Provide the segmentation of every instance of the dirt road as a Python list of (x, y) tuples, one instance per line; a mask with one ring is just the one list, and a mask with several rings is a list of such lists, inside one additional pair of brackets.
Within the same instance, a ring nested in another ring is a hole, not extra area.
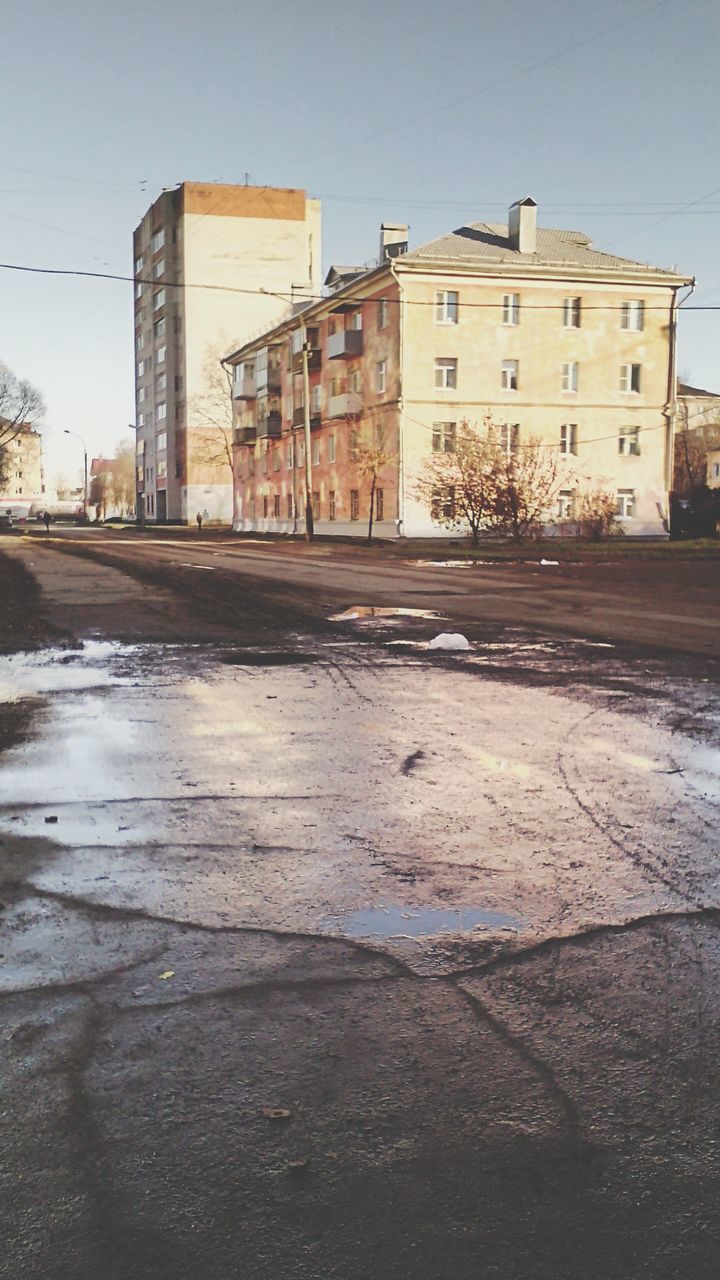
[[(701, 648), (708, 631), (693, 623), (687, 653), (624, 644), (623, 593), (603, 588), (613, 605), (599, 604), (589, 585), (540, 587), (529, 565), (494, 584), (493, 570), (376, 569), (348, 553), (323, 570), (325, 556), (170, 540), (161, 547), (75, 540), (117, 565), (55, 550), (42, 537), (4, 543), (41, 588), (29, 605), (36, 650), (0, 658), (0, 701), (15, 717), (0, 762), (0, 860), (5, 922), (0, 987), (2, 993), (6, 1271), (18, 1280), (220, 1280), (519, 1277), (523, 1280), (675, 1280), (716, 1276), (720, 941), (717, 829), (720, 771), (718, 666)], [(405, 613), (330, 621), (328, 614), (362, 602), (446, 612), (448, 620)], [(436, 654), (427, 640), (461, 618), (470, 649)], [(560, 606), (568, 591), (583, 596), (582, 631), (571, 637)], [(551, 615), (541, 633), (519, 623), (533, 602)], [(667, 593), (654, 609), (677, 621), (678, 601)], [(698, 608), (703, 587), (687, 588)]]

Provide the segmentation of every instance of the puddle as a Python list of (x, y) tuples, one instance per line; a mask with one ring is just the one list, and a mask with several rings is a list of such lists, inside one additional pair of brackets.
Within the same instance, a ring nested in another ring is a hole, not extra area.
[(475, 907), (460, 908), (408, 907), (394, 905), (366, 909), (342, 916), (326, 917), (320, 920), (318, 927), (321, 932), (336, 933), (349, 937), (370, 938), (411, 938), (431, 937), (441, 934), (454, 934), (472, 931), (479, 928), (504, 928), (517, 931), (521, 924), (519, 919), (503, 913)]
[(225, 665), (260, 667), (300, 665), (308, 664), (320, 660), (321, 655), (312, 651), (305, 652), (295, 651), (245, 651), (233, 653), (224, 653), (219, 660)]
[(346, 621), (401, 618), (402, 617), (424, 619), (443, 619), (445, 615), (437, 611), (412, 608), (394, 607), (354, 606), (339, 614), (330, 615), (328, 620), (336, 622)]
[(443, 561), (435, 560), (415, 560), (408, 563), (423, 567), (433, 567), (462, 568), (473, 567), (477, 565), (487, 565), (497, 563), (492, 561), (463, 559), (461, 560), (447, 560)]
[(57, 692), (78, 692), (125, 683), (120, 674), (107, 665), (114, 659), (123, 659), (139, 651), (140, 646), (89, 640), (78, 650), (51, 649), (36, 653), (22, 653), (0, 658), (0, 701), (14, 701), (18, 698)]

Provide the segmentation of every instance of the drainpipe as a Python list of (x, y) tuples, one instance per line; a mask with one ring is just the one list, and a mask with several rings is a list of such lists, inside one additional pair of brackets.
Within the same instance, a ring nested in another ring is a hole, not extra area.
[(693, 293), (695, 288), (694, 279), (688, 289), (688, 293), (678, 302), (679, 288), (673, 289), (669, 323), (669, 343), (668, 376), (666, 404), (663, 412), (666, 422), (665, 486), (667, 497), (667, 516), (664, 520), (668, 534), (670, 530), (670, 495), (673, 484), (675, 441), (675, 431), (677, 411), (677, 312)]
[(398, 351), (399, 373), (398, 418), (398, 537), (405, 534), (405, 466), (404, 433), (404, 398), (403, 394), (404, 384), (404, 336), (405, 314), (405, 298), (402, 285), (395, 268), (395, 260), (390, 258), (390, 272), (398, 288), (400, 302), (399, 323), (399, 344)]

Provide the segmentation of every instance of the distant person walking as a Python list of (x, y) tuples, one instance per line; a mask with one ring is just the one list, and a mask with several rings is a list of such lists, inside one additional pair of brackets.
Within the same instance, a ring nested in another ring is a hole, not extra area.
[(203, 512), (198, 511), (196, 515), (196, 519), (198, 530), (200, 532), (202, 528), (203, 516)]
[(46, 510), (43, 514), (43, 523), (45, 524), (46, 532), (49, 533), (50, 529), (51, 518), (50, 513)]

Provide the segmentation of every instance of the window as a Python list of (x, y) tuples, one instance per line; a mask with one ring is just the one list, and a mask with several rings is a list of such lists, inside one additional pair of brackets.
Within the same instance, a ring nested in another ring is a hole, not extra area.
[(387, 326), (388, 310), (388, 304), (386, 299), (381, 299), (378, 301), (377, 314), (377, 325), (378, 329), (383, 329)]
[(166, 346), (160, 346), (157, 351), (156, 356), (156, 363), (161, 364), (165, 362), (166, 356)]
[(431, 498), (431, 519), (438, 521), (452, 521), (455, 517), (455, 486), (434, 489)]
[(286, 465), (289, 470), (293, 470), (294, 466), (294, 446), (292, 442), (288, 444), (287, 453), (287, 460)]
[(616, 500), (616, 513), (619, 518), (633, 518), (635, 514), (635, 491), (632, 489), (621, 489), (617, 491)]
[(281, 512), (281, 498), (280, 494), (275, 493), (273, 501), (273, 510), (274, 518), (279, 519)]
[(296, 449), (296, 464), (299, 469), (303, 469), (305, 462), (305, 446), (304, 441), (298, 441)]
[(577, 424), (561, 424), (560, 445), (560, 450), (561, 454), (566, 455), (577, 454)]
[(578, 388), (579, 367), (577, 362), (569, 362), (562, 365), (562, 390), (566, 392), (577, 392)]
[(503, 294), (503, 305), (502, 309), (503, 319), (503, 323), (509, 325), (518, 325), (520, 317), (520, 295), (516, 293)]
[(320, 463), (320, 439), (315, 439), (312, 443), (312, 465), (317, 467)]
[(312, 496), (312, 504), (313, 514), (316, 519), (320, 519), (320, 495), (319, 491), (313, 491)]
[(333, 336), (337, 329), (337, 323), (336, 319), (332, 317), (328, 319), (328, 323), (327, 328), (328, 336)]
[(379, 394), (384, 394), (386, 387), (386, 361), (384, 360), (378, 362), (376, 366), (376, 392)]
[(157, 405), (157, 420), (164, 420), (167, 416), (167, 407), (165, 402), (162, 402)]
[(350, 314), (347, 323), (347, 329), (350, 331), (362, 331), (362, 311), (359, 309)]
[(328, 437), (327, 444), (327, 460), (330, 465), (336, 462), (336, 438), (334, 434)]
[(160, 259), (154, 266), (153, 271), (154, 277), (157, 278), (161, 277), (165, 271), (165, 259)]
[(432, 449), (434, 453), (452, 453), (456, 451), (456, 422), (435, 422), (432, 428)]
[(167, 446), (167, 435), (166, 430), (158, 434), (156, 441), (156, 449), (160, 452), (166, 450)]
[(435, 388), (444, 390), (457, 388), (457, 365), (458, 363), (456, 358), (439, 358), (435, 360)]
[(143, 286), (141, 282), (137, 282), (135, 286), (135, 299), (137, 300), (141, 298), (143, 289)]
[[(349, 385), (349, 390), (355, 394), (359, 394), (362, 388), (361, 371), (357, 369), (350, 374)], [(342, 380), (339, 380), (338, 385), (342, 388)], [(340, 391), (332, 394), (342, 394), (342, 389)]]
[(267, 520), (269, 513), (269, 498), (266, 494), (263, 497), (263, 517)]
[(564, 299), (563, 308), (563, 325), (567, 328), (581, 328), (581, 297), (568, 297)]
[(165, 459), (157, 461), (157, 479), (165, 479), (167, 476), (167, 463)]
[(161, 288), (154, 294), (153, 301), (153, 310), (158, 311), (165, 303), (165, 289)]
[(644, 302), (640, 300), (628, 300), (622, 302), (621, 309), (621, 328), (624, 330), (643, 331), (644, 327)]
[(137, 367), (137, 375), (139, 378), (143, 376), (145, 372), (145, 361), (139, 361)]
[(136, 336), (136, 341), (135, 343), (137, 353), (142, 350), (144, 345), (144, 337), (142, 333), (138, 333)]
[(519, 362), (516, 360), (504, 360), (501, 365), (501, 388), (504, 390), (518, 390), (519, 366)]
[(164, 246), (165, 242), (165, 234), (164, 229), (160, 228), (152, 237), (151, 245), (152, 253), (156, 252)]
[(273, 451), (273, 471), (279, 471), (281, 467), (281, 452), (279, 448), (275, 448)]
[(459, 316), (459, 292), (450, 290), (440, 290), (435, 293), (435, 322), (439, 324), (457, 324)]
[(287, 495), (287, 519), (292, 521), (294, 514), (293, 499), (293, 495), (291, 493)]
[(146, 389), (142, 386), (138, 388), (137, 395), (137, 399), (138, 403), (144, 402), (146, 397)]
[(142, 255), (140, 255), (135, 258), (135, 270), (136, 274), (141, 272), (144, 264), (144, 259)]
[(320, 413), (321, 409), (321, 404), (322, 388), (319, 383), (311, 388), (311, 409), (313, 413)]
[(509, 424), (505, 423), (500, 425), (500, 438), (499, 443), (501, 451), (509, 455), (517, 452), (519, 441), (519, 424)]
[(156, 393), (163, 393), (166, 391), (167, 381), (167, 376), (165, 372), (161, 372), (156, 378)]
[(138, 427), (144, 427), (145, 423), (145, 416), (142, 412), (138, 414), (137, 423)]
[(351, 521), (357, 521), (359, 518), (359, 491), (354, 489), (350, 491), (350, 517)]
[(620, 427), (618, 442), (618, 451), (621, 456), (640, 456), (639, 426), (632, 426)]
[(164, 317), (155, 322), (154, 327), (154, 335), (156, 339), (164, 336), (166, 332), (166, 321)]
[(329, 493), (329, 521), (335, 521), (336, 517), (336, 498), (335, 491), (331, 490)]
[(574, 496), (572, 490), (562, 490), (558, 493), (557, 502), (557, 518), (561, 520), (573, 519), (574, 503)]
[(620, 389), (621, 393), (631, 393), (635, 394), (640, 392), (641, 378), (641, 364), (625, 364), (620, 366)]
[(381, 521), (384, 519), (384, 489), (378, 488), (375, 493), (375, 516), (376, 520)]

